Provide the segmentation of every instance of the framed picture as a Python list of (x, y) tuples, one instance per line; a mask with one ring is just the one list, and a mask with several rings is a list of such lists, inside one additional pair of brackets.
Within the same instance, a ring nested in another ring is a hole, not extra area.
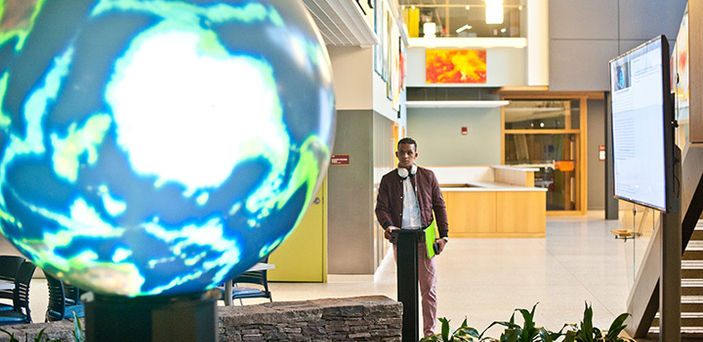
[(381, 32), (385, 32), (384, 25), (383, 14), (384, 4), (384, 0), (374, 0), (374, 31), (379, 40), (379, 44), (373, 47), (374, 55), (374, 70), (377, 74), (383, 78), (382, 66), (383, 64), (383, 56), (382, 51), (385, 45), (383, 39), (384, 35)]
[(426, 83), (486, 83), (487, 78), (486, 69), (486, 49), (426, 49)]

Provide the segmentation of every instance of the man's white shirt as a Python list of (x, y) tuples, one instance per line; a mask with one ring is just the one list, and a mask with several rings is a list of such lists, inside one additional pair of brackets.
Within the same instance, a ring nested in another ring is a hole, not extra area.
[(410, 179), (408, 176), (403, 182), (404, 193), (403, 200), (402, 223), (402, 229), (420, 229), (422, 225), (421, 220), (419, 204)]

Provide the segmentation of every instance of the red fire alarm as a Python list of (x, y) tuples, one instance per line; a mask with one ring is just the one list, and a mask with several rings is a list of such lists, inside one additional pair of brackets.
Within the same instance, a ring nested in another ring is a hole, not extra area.
[(464, 135), (468, 135), (468, 128), (469, 127), (463, 126), (461, 128), (461, 134)]

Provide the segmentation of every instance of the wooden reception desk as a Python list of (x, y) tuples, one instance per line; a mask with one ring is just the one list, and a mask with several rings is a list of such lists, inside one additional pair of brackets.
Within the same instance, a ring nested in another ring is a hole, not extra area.
[(495, 238), (536, 238), (545, 236), (546, 214), (546, 188), (534, 188), (534, 169), (524, 168), (514, 168), (502, 166), (470, 167), (428, 167), (436, 173), (445, 200), (450, 228), (450, 237)]

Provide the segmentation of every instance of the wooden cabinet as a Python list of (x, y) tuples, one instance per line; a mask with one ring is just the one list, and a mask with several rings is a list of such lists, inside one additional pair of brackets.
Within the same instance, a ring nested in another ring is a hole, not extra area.
[(449, 190), (443, 192), (447, 209), (450, 233), (450, 237), (477, 237), (488, 238), (511, 237), (544, 237), (546, 224), (546, 192), (542, 191), (453, 191)]
[(496, 192), (465, 192), (449, 191), (443, 193), (447, 207), (447, 211), (450, 228), (450, 234), (454, 237), (467, 237), (466, 233), (492, 234), (496, 232)]

